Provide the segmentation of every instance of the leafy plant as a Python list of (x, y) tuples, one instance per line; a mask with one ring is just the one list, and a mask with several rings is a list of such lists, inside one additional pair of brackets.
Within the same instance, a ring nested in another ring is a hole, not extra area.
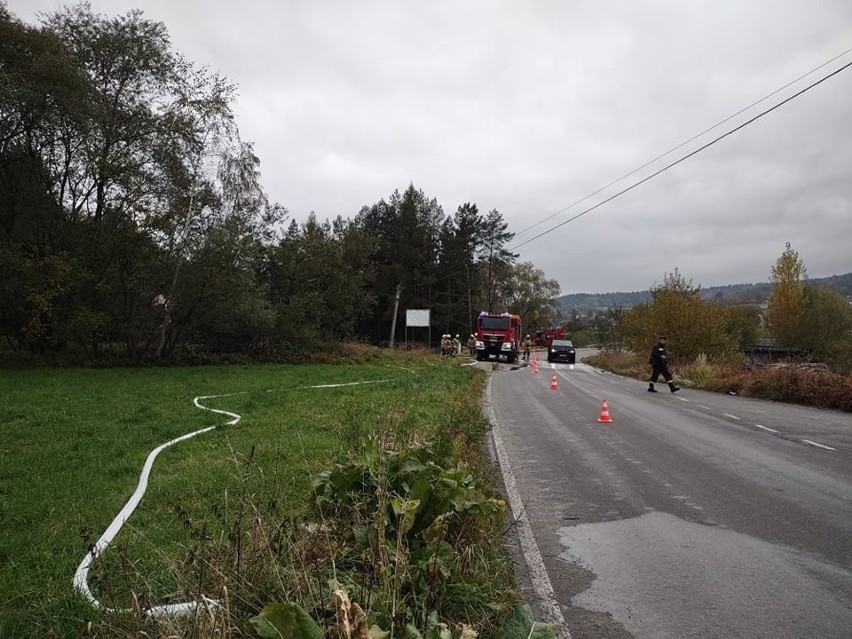
[(499, 594), (478, 571), (478, 554), (484, 552), (491, 534), (497, 530), (505, 513), (505, 504), (468, 469), (430, 441), (401, 450), (383, 449), (372, 439), (361, 454), (350, 458), (319, 474), (314, 482), (315, 502), (322, 520), (343, 537), (339, 544), (349, 548), (348, 559), (340, 558), (337, 568), (350, 570), (350, 577), (361, 583), (378, 584), (380, 591), (373, 596), (371, 613), (391, 630), (400, 623), (426, 628), (431, 614), (439, 610), (457, 622), (483, 621), (470, 612), (494, 617), (499, 609)]
[(259, 614), (248, 621), (257, 635), (263, 639), (280, 639), (285, 637), (289, 639), (322, 639), (323, 635), (319, 626), (299, 605), (292, 603), (276, 604), (268, 604)]
[(527, 604), (517, 603), (509, 612), (503, 622), (498, 638), (503, 639), (555, 639), (557, 635), (554, 624), (539, 623), (535, 621), (531, 610)]

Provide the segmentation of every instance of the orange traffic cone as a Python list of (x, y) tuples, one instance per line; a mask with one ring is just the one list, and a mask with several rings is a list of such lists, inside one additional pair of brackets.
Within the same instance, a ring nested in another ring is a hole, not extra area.
[(558, 384), (557, 377), (554, 373), (552, 376), (550, 387), (551, 390), (558, 390), (559, 388)]
[(601, 412), (600, 416), (597, 421), (603, 423), (614, 423), (609, 413), (608, 405), (606, 399), (603, 399), (602, 404)]

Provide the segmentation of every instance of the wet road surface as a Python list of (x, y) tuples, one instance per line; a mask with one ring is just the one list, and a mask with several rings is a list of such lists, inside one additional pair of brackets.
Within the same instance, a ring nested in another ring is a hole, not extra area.
[[(574, 638), (797, 638), (852, 639), (852, 415), (694, 391), (648, 394), (643, 383), (598, 371), (586, 365), (543, 364), (536, 375), (530, 367), (500, 365), (491, 375), (488, 391), (496, 444), (519, 499), (512, 509), (520, 509), (534, 539), (519, 544), (536, 550), (566, 636)], [(543, 619), (552, 620), (545, 588), (531, 584), (528, 591)], [(613, 423), (598, 422), (605, 398)], [(536, 578), (527, 561), (518, 564)], [(555, 374), (558, 389), (551, 388)]]

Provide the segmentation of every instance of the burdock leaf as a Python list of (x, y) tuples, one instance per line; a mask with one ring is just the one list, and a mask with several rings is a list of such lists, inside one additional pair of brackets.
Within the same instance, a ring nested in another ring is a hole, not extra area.
[(252, 618), (248, 621), (261, 639), (322, 639), (322, 631), (315, 621), (310, 617), (306, 611), (296, 604), (292, 603), (270, 604), (265, 607), (258, 616)]

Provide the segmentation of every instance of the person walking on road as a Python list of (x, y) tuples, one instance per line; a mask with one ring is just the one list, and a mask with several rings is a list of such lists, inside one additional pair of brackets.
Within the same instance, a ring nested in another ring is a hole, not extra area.
[(672, 376), (668, 368), (668, 359), (666, 349), (666, 337), (661, 335), (657, 344), (653, 346), (649, 359), (649, 363), (652, 368), (651, 375), (649, 383), (648, 392), (657, 392), (654, 385), (661, 374), (665, 380), (673, 394), (681, 389), (676, 386), (672, 380)]

